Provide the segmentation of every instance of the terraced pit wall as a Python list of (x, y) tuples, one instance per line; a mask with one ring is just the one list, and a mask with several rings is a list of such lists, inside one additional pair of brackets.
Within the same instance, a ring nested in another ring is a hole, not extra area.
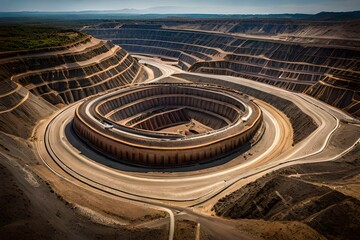
[[(226, 87), (231, 89), (235, 89), (249, 95), (259, 99), (268, 103), (272, 105), (276, 108), (283, 112), (289, 119), (292, 125), (294, 132), (294, 138), (293, 140), (295, 144), (306, 138), (308, 136), (318, 127), (311, 117), (306, 114), (293, 103), (287, 100), (271, 94), (245, 86), (241, 86), (235, 83), (226, 82)], [(191, 75), (185, 74), (176, 74), (175, 76), (189, 80), (193, 82), (200, 83), (209, 83), (218, 85), (223, 86), (225, 85), (223, 81), (217, 79)]]
[[(114, 27), (101, 28), (101, 26), (85, 29), (86, 32), (99, 38), (111, 40), (114, 44), (118, 44), (131, 53), (149, 55), (175, 60), (180, 68), (194, 72), (229, 75), (242, 77), (272, 85), (295, 92), (304, 92), (314, 97), (341, 109), (356, 117), (360, 117), (359, 71), (360, 67), (360, 46), (351, 46), (346, 45), (344, 41), (334, 42), (329, 37), (325, 42), (319, 41), (313, 37), (314, 41), (296, 42), (287, 39), (283, 40), (271, 37), (241, 36), (219, 33), (172, 29), (161, 27), (161, 24), (144, 24), (139, 23), (118, 25)], [(289, 28), (280, 28), (275, 31), (278, 35), (282, 31), (289, 33)], [(171, 25), (171, 22), (164, 21), (162, 26)], [(314, 29), (322, 25), (319, 23), (314, 23)], [(295, 32), (307, 26), (296, 27)], [(180, 27), (173, 23), (172, 27)], [(247, 32), (251, 34), (251, 30), (243, 30)], [(207, 24), (202, 22), (202, 26)]]
[[(105, 96), (101, 99), (90, 100), (80, 105), (76, 111), (73, 123), (73, 128), (79, 137), (93, 148), (117, 161), (133, 165), (143, 165), (157, 167), (173, 167), (189, 165), (211, 161), (230, 154), (245, 145), (249, 145), (256, 134), (263, 130), (262, 114), (258, 106), (251, 101), (247, 102), (245, 107), (242, 94), (219, 87), (208, 87), (188, 85), (165, 85), (145, 85), (124, 89), (110, 97)], [(178, 126), (188, 122), (193, 119), (210, 128), (209, 132), (197, 133), (193, 135), (186, 135), (179, 132), (163, 132), (159, 130), (172, 126)], [(245, 115), (247, 120), (242, 120)], [(108, 125), (103, 126), (104, 122)]]
[[(134, 80), (143, 78), (145, 74), (140, 64), (124, 50), (108, 41), (101, 41), (90, 36), (86, 41), (75, 43), (71, 46), (52, 48), (48, 51), (40, 50), (36, 51), (21, 51), (17, 53), (4, 53), (1, 55), (7, 57), (0, 59), (0, 130), (9, 133), (24, 137), (30, 136), (31, 126), (34, 126), (37, 120), (49, 114), (54, 110), (53, 105), (57, 105), (62, 106), (95, 94), (126, 85), (131, 84)], [(14, 121), (18, 123), (21, 127), (14, 125)]]

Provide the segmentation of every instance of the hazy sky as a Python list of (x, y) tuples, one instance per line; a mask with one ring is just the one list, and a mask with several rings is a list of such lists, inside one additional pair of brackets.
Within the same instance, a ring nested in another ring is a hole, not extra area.
[(0, 11), (67, 11), (96, 10), (114, 10), (126, 8), (133, 8), (142, 9), (163, 6), (174, 6), (178, 7), (177, 11), (188, 13), (237, 13), (241, 14), (264, 13), (316, 13), (322, 11), (351, 11), (360, 10), (360, 0), (179, 0), (175, 1), (171, 0), (0, 0)]

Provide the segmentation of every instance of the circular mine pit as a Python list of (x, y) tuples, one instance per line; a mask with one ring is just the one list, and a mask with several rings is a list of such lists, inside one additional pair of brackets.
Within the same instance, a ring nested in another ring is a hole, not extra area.
[(258, 133), (263, 130), (262, 113), (259, 107), (247, 96), (239, 92), (213, 85), (181, 84), (146, 84), (125, 88), (115, 92), (87, 100), (76, 109), (73, 125), (76, 134), (91, 147), (114, 160), (122, 163), (139, 166), (162, 168), (178, 167), (213, 161), (234, 152), (246, 144), (250, 145), (262, 134)]

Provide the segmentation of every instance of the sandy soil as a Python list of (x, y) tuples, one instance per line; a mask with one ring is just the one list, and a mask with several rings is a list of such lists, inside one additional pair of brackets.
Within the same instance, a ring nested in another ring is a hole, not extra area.
[(190, 122), (183, 124), (178, 125), (162, 129), (160, 132), (171, 133), (178, 133), (188, 136), (186, 135), (191, 135), (204, 133), (212, 131), (213, 129), (193, 119), (191, 119)]

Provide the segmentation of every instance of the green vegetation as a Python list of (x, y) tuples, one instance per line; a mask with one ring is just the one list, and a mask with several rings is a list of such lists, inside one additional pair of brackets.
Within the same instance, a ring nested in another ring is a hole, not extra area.
[(86, 34), (74, 30), (55, 28), (51, 27), (24, 25), (15, 25), (11, 26), (0, 26), (0, 52), (7, 51), (30, 50), (34, 49), (43, 48), (53, 47), (66, 45), (80, 40), (86, 37)]

